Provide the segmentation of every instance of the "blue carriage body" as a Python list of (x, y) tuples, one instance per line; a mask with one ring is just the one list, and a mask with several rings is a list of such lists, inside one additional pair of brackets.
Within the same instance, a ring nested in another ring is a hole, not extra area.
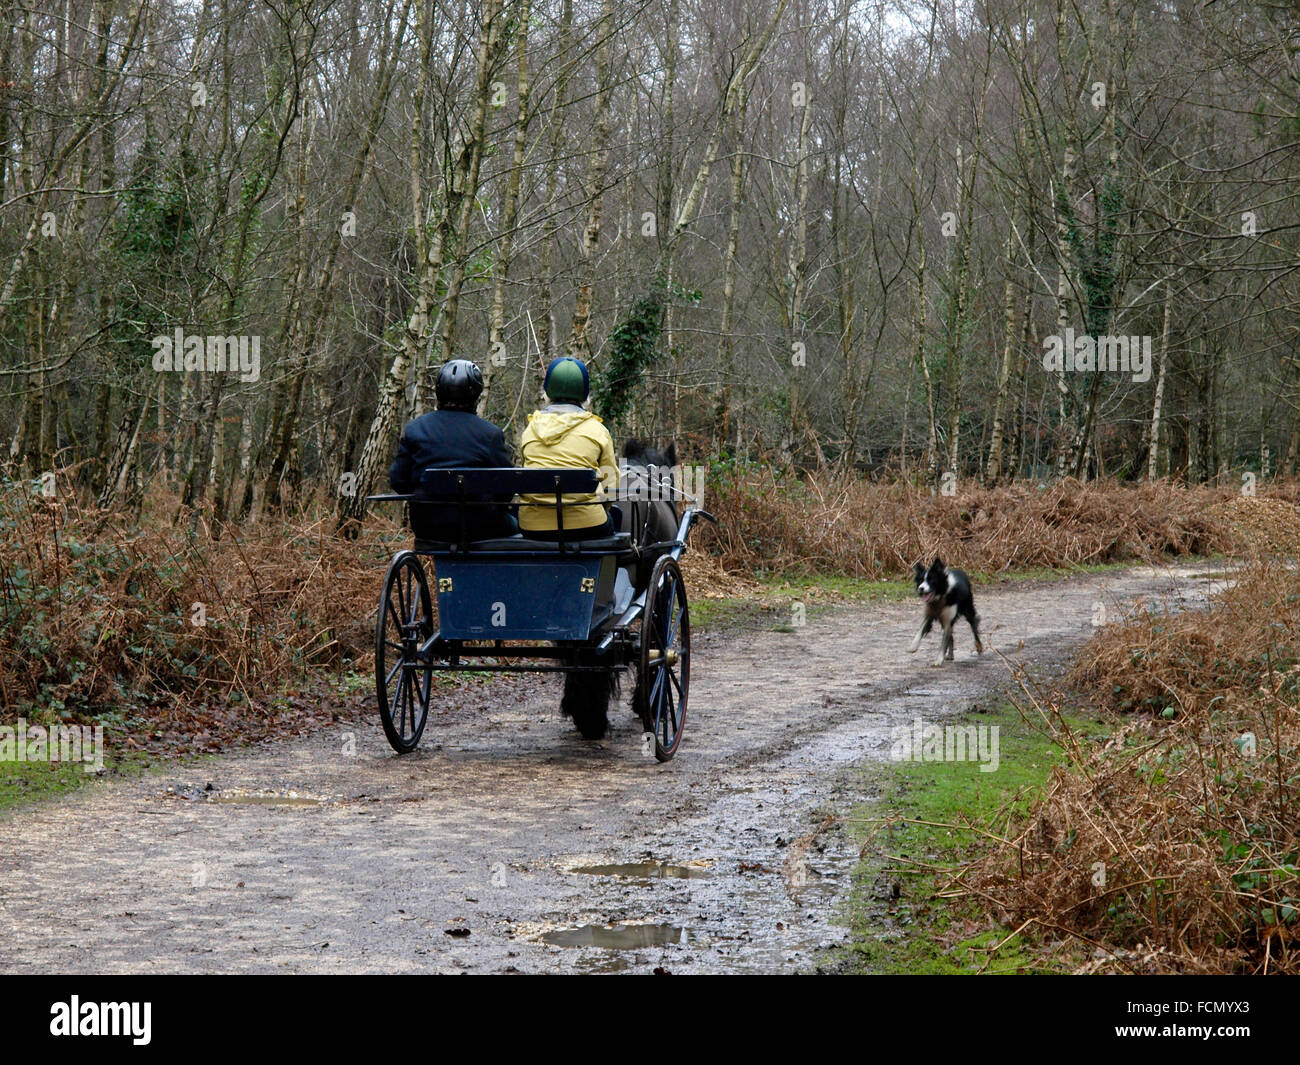
[[(519, 536), (498, 540), (444, 544), (416, 541), (416, 552), (433, 557), (438, 608), (439, 636), (441, 640), (585, 641), (611, 613), (616, 599), (630, 600), (630, 582), (617, 579), (618, 563), (632, 554), (631, 538), (624, 534), (595, 541), (546, 543)], [(599, 484), (597, 471), (585, 469), (527, 469), (425, 470), (421, 486), (435, 498), (460, 501), (460, 511), (494, 497), (526, 492), (553, 495), (558, 524), (563, 525), (563, 494), (593, 492)]]
[(611, 599), (615, 583), (615, 557), (611, 555), (561, 555), (557, 552), (523, 554), (513, 557), (458, 556), (434, 550), (434, 574), (437, 598), (439, 635), (444, 639), (477, 640), (587, 640), (600, 607)]

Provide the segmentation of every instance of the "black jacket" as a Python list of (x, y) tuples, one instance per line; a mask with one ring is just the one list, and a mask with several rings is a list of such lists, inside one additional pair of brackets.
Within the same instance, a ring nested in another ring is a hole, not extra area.
[[(440, 501), (421, 489), (421, 474), (429, 468), (490, 467), (512, 467), (514, 462), (501, 429), (468, 411), (437, 410), (425, 414), (409, 423), (403, 431), (396, 456), (390, 467), (389, 480), (394, 491), (434, 502)], [(430, 506), (417, 503), (411, 506), (412, 528), (418, 538), (438, 540), (457, 540), (460, 534), (460, 520), (456, 506)], [(467, 533), (472, 540), (508, 534), (514, 531), (505, 507), (501, 506), (475, 506), (467, 508)], [(495, 498), (492, 502), (509, 503), (509, 498)]]

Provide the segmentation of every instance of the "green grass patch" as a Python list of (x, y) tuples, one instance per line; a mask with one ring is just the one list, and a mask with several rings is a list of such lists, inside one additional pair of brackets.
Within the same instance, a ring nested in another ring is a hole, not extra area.
[(763, 586), (764, 594), (786, 598), (798, 598), (802, 596), (824, 596), (853, 601), (905, 600), (915, 596), (915, 589), (910, 579), (902, 581), (872, 580), (840, 576), (788, 576), (762, 575), (757, 578)]
[[(1024, 816), (1064, 757), (1060, 748), (1026, 723), (1012, 705), (1006, 703), (985, 712), (974, 709), (942, 724), (997, 727), (998, 770), (981, 773), (979, 761), (907, 761), (866, 764), (860, 768), (862, 789), (879, 795), (875, 801), (855, 807), (846, 817), (846, 828), (864, 849), (841, 920), (850, 928), (850, 940), (834, 951), (833, 969), (848, 973), (913, 974), (951, 974), (1067, 971), (1071, 956), (1058, 954), (1049, 962), (1008, 930), (991, 924), (976, 906), (962, 899), (939, 898), (961, 866), (991, 844), (982, 831), (1005, 837), (1008, 822)], [(1106, 726), (1097, 720), (1069, 720), (1077, 734), (1106, 734)]]
[(106, 780), (139, 777), (157, 764), (158, 757), (132, 751), (122, 755), (113, 755), (105, 751), (102, 773), (86, 772), (83, 763), (77, 762), (0, 760), (0, 815), (22, 805), (61, 798), (96, 783)]
[(730, 598), (722, 599), (698, 599), (690, 600), (689, 607), (692, 632), (697, 633), (721, 629), (730, 632), (769, 630), (776, 624), (790, 618), (789, 602), (766, 602), (759, 600)]

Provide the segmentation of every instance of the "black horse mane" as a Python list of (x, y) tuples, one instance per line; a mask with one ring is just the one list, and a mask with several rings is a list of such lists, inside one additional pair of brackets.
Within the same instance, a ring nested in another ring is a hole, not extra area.
[(666, 449), (660, 450), (637, 438), (629, 438), (624, 446), (623, 453), (630, 465), (645, 467), (651, 466), (673, 468), (679, 465), (675, 442), (670, 442)]

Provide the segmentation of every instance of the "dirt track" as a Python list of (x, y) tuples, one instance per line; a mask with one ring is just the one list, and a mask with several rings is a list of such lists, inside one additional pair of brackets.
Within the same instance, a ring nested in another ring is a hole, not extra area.
[[(419, 752), (399, 758), (388, 749), (376, 718), (359, 727), (222, 758), (180, 773), (97, 787), (58, 802), (0, 815), (0, 972), (471, 971), (795, 971), (813, 966), (816, 951), (842, 934), (830, 921), (855, 855), (831, 832), (806, 851), (789, 844), (818, 824), (817, 808), (831, 799), (841, 809), (857, 797), (851, 765), (888, 755), (890, 728), (918, 717), (933, 721), (1007, 685), (1009, 674), (995, 654), (975, 658), (968, 629), (957, 630), (957, 662), (934, 670), (937, 634), (907, 655), (918, 612), (911, 603), (836, 608), (795, 630), (695, 639), (690, 712), (681, 754), (663, 767), (642, 752), (639, 725), (621, 708), (607, 741), (585, 744), (558, 714), (558, 684), (501, 685), (502, 698), (486, 716), (431, 720)], [(1168, 589), (1179, 569), (1092, 577), (1039, 587), (976, 589), (986, 644), (1037, 668), (1057, 664), (1090, 633), (1095, 605)], [(638, 870), (576, 869), (650, 862)], [(1183, 583), (1200, 600), (1206, 581)]]

